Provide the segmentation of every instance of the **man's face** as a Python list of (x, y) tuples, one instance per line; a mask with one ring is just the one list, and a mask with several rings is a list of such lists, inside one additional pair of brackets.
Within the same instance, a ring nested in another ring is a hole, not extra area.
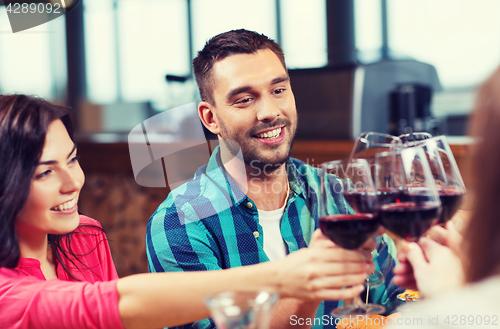
[[(263, 168), (267, 164), (280, 166), (288, 159), (296, 130), (297, 126), (297, 115), (295, 101), (288, 76), (278, 57), (271, 50), (265, 49), (252, 54), (240, 54), (232, 55), (215, 63), (212, 74), (214, 79), (213, 98), (215, 102), (213, 109), (219, 139), (233, 141), (237, 143), (241, 149), (245, 163), (254, 168)], [(228, 145), (234, 155), (239, 150)]]

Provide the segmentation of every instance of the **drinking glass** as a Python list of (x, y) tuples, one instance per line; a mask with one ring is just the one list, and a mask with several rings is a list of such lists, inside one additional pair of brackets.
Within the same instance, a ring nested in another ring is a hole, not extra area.
[[(360, 248), (378, 229), (380, 225), (377, 209), (377, 196), (367, 161), (363, 159), (354, 159), (350, 161), (346, 160), (332, 161), (321, 164), (319, 209), (320, 215), (320, 227), (324, 235), (330, 238), (334, 243), (343, 248), (352, 250)], [(382, 305), (363, 303), (358, 295), (354, 300), (353, 304), (334, 309), (331, 314), (337, 317), (343, 317), (349, 315), (366, 315), (383, 313), (386, 308)], [(384, 283), (384, 278), (380, 271), (374, 271), (367, 279), (365, 283), (367, 287), (367, 298), (369, 293), (369, 288)], [(333, 199), (341, 193), (347, 202), (346, 209), (338, 209)], [(346, 212), (346, 214), (339, 214), (339, 212)]]
[(350, 158), (353, 159), (357, 158), (361, 158), (366, 159), (370, 166), (374, 163), (375, 154), (382, 152), (398, 149), (402, 147), (402, 142), (400, 138), (392, 135), (374, 132), (366, 132), (361, 134), (356, 138)]
[(242, 291), (224, 292), (212, 295), (206, 298), (205, 302), (217, 327), (221, 329), (268, 329), (271, 317), (271, 312), (274, 305), (279, 298), (278, 293), (264, 290), (259, 291)]
[(376, 155), (375, 160), (376, 173), (375, 180), (378, 195), (379, 213), (382, 225), (396, 235), (408, 241), (417, 241), (431, 226), (440, 214), (441, 203), (432, 173), (430, 169), (426, 154), (422, 147), (410, 147), (389, 152), (383, 152)]
[(399, 137), (401, 140), (403, 144), (420, 141), (432, 138), (433, 137), (430, 133), (424, 132), (411, 132), (413, 133), (408, 133), (400, 135)]
[(445, 136), (439, 136), (428, 139), (420, 140), (405, 144), (405, 147), (422, 147), (427, 156), (431, 171), (433, 175), (442, 206), (442, 211), (438, 221), (439, 225), (443, 225), (452, 218), (461, 205), (466, 189), (454, 157), (450, 147)]

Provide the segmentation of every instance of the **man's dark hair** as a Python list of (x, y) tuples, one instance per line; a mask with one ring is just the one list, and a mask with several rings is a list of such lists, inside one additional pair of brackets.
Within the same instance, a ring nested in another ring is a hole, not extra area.
[(207, 42), (202, 50), (198, 52), (198, 56), (193, 61), (193, 69), (195, 77), (199, 90), (201, 99), (215, 105), (213, 97), (213, 83), (212, 70), (214, 63), (231, 55), (238, 54), (250, 54), (255, 53), (259, 50), (266, 49), (272, 50), (280, 60), (286, 71), (284, 55), (282, 49), (276, 42), (264, 35), (251, 31), (240, 29), (222, 33), (212, 38)]

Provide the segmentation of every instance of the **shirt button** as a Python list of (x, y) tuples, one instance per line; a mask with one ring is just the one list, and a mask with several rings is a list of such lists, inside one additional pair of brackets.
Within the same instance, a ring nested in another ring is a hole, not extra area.
[(253, 234), (255, 238), (258, 238), (259, 236), (259, 232), (258, 231), (254, 231)]
[(247, 204), (246, 204), (248, 208), (253, 208), (253, 204), (251, 202), (247, 202)]

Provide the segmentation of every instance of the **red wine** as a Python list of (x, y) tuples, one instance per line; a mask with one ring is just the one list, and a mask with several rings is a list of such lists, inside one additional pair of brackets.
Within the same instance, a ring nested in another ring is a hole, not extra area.
[(414, 202), (418, 204), (430, 201), (433, 201), (434, 196), (430, 193), (430, 189), (425, 187), (415, 186), (408, 186), (404, 189), (391, 188), (379, 189), (377, 191), (377, 195), (379, 206), (386, 204), (392, 203), (409, 202)]
[(401, 190), (397, 189), (386, 188), (382, 189), (378, 189), (377, 192), (378, 204), (380, 205), (392, 203), (397, 203), (401, 202), (403, 198), (403, 194)]
[(413, 202), (402, 202), (400, 203), (395, 203), (382, 205), (379, 209), (379, 213), (382, 224), (388, 229), (400, 237), (409, 240), (416, 240), (422, 236), (432, 225), (434, 221), (439, 216), (440, 207), (434, 202), (427, 202), (420, 204)]
[(365, 192), (354, 191), (349, 192), (345, 192), (344, 195), (345, 199), (354, 210), (359, 213), (373, 213), (377, 211), (376, 206), (375, 193), (371, 193), (364, 191)]
[(346, 214), (342, 215), (332, 215), (321, 217), (319, 222), (322, 232), (334, 242), (341, 247), (347, 249), (356, 249), (363, 245), (368, 238), (374, 233), (375, 233), (380, 225), (378, 216), (371, 214)]
[(456, 212), (460, 206), (462, 202), (463, 197), (464, 193), (451, 190), (439, 190), (439, 194), (442, 205), (442, 211), (438, 223), (443, 224), (450, 220)]

